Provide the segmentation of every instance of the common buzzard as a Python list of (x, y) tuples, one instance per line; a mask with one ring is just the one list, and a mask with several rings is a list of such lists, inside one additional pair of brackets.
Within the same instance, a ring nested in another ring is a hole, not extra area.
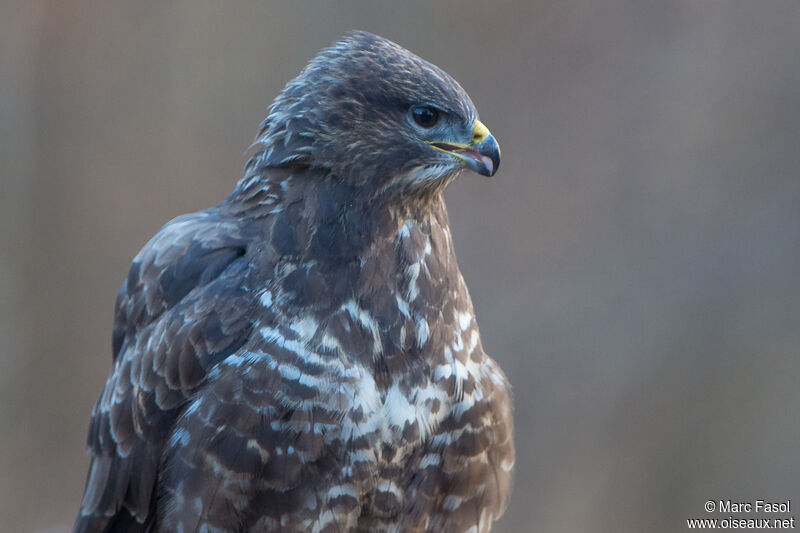
[(490, 177), (499, 167), (499, 145), (481, 122), (468, 95), (448, 74), (388, 40), (358, 31), (319, 53), (275, 100), (257, 138), (258, 149), (231, 195), (217, 206), (171, 220), (149, 241), (135, 258), (117, 297), (113, 333), (113, 369), (92, 414), (88, 440), (91, 464), (75, 531), (308, 531), (313, 532), (488, 531), (507, 503), (514, 456), (509, 385), (500, 367), (483, 351), (469, 293), (457, 265), (442, 190), (464, 167)]

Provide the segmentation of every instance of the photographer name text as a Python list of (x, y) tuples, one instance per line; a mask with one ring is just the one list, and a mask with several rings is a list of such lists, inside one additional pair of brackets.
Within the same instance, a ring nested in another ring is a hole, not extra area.
[(775, 502), (757, 499), (755, 501), (715, 500), (709, 500), (706, 504), (706, 512), (737, 513), (787, 513), (791, 512), (791, 500)]

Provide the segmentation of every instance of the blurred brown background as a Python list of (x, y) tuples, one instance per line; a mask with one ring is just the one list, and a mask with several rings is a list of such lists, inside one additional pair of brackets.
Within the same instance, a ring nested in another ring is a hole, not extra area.
[(174, 216), (213, 205), (227, 195), (240, 175), (246, 150), (271, 100), (312, 55), (351, 28), (365, 29), (391, 38), (447, 70), (466, 88), (503, 148), (503, 165), (493, 181), (465, 174), (447, 193), (460, 264), (471, 288), (486, 347), (501, 363), (515, 386), (518, 459), (514, 498), (497, 532), (684, 532), (687, 517), (703, 517), (706, 499), (790, 499), (800, 503), (800, 2), (697, 0), (616, 4), (586, 1), (304, 2), (83, 2), (35, 0), (3, 6), (0, 28), (0, 510), (3, 531), (63, 531), (70, 528), (83, 488), (87, 464), (83, 446), (91, 408), (110, 369), (112, 302), (133, 256), (160, 226)]

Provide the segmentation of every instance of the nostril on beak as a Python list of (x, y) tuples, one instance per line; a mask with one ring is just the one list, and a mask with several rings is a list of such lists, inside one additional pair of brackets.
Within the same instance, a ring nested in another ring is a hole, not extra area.
[(479, 144), (485, 140), (490, 134), (488, 128), (482, 123), (478, 120), (476, 120), (474, 126), (471, 144), (475, 145)]

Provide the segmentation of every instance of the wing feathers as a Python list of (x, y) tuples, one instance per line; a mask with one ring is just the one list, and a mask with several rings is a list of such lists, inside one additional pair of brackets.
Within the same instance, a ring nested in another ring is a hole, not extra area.
[(75, 531), (142, 530), (151, 522), (159, 460), (164, 443), (187, 401), (212, 367), (243, 345), (252, 327), (244, 315), (250, 293), (242, 289), (242, 280), (247, 275), (246, 241), (236, 223), (223, 218), (217, 211), (210, 210), (177, 218), (163, 227), (136, 257), (117, 297), (112, 343), (115, 364), (103, 394), (95, 407), (90, 427), (88, 445), (93, 454), (80, 514), (75, 526)]

